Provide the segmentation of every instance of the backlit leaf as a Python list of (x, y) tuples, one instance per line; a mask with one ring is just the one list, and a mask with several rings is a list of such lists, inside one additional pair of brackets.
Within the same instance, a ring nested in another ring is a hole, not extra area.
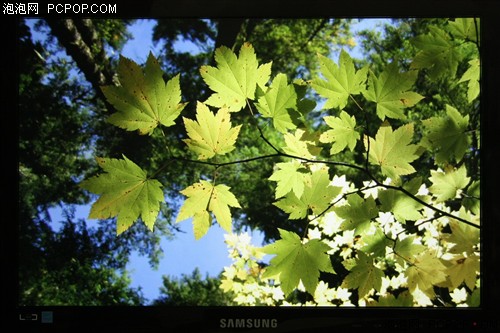
[(433, 286), (442, 284), (446, 282), (447, 275), (446, 272), (447, 267), (443, 263), (436, 255), (434, 251), (428, 250), (416, 256), (415, 259), (414, 264), (409, 266), (405, 272), (407, 277), (409, 292), (413, 292), (417, 287), (431, 299), (435, 297)]
[(380, 290), (382, 283), (382, 277), (385, 276), (383, 271), (374, 265), (373, 257), (367, 255), (361, 251), (357, 251), (356, 263), (350, 270), (349, 274), (343, 279), (342, 287), (354, 289), (358, 289), (358, 294), (360, 299), (364, 297), (373, 289)]
[[(423, 207), (423, 205), (399, 190), (387, 189), (385, 190), (379, 191), (378, 197), (382, 205), (381, 206), (382, 211), (386, 212), (390, 212), (395, 216), (397, 220), (403, 221), (410, 220), (414, 221), (420, 219), (423, 215), (419, 212)], [(422, 182), (420, 177), (411, 179), (408, 183), (403, 185), (403, 188), (413, 195), (416, 195)]]
[(448, 285), (450, 291), (460, 286), (464, 281), (469, 289), (473, 290), (477, 279), (477, 275), (480, 270), (480, 263), (479, 259), (476, 255), (472, 255), (468, 257), (462, 255), (458, 255), (449, 261), (450, 266), (446, 269), (446, 273), (449, 277), (449, 287)]
[(385, 70), (377, 77), (371, 70), (368, 79), (368, 88), (362, 92), (364, 96), (367, 100), (377, 103), (376, 112), (380, 119), (385, 120), (385, 117), (397, 119), (405, 119), (404, 109), (412, 106), (419, 102), (423, 98), (420, 94), (410, 91), (417, 78), (418, 71), (412, 71), (400, 73), (396, 64), (394, 62), (386, 66)]
[(323, 97), (327, 99), (323, 109), (338, 108), (343, 109), (347, 104), (350, 95), (356, 95), (365, 89), (365, 84), (368, 67), (364, 67), (357, 71), (354, 66), (354, 62), (347, 52), (342, 50), (340, 54), (338, 67), (331, 59), (319, 54), (320, 71), (325, 79), (317, 78), (312, 81), (312, 87)]
[(328, 207), (333, 199), (340, 193), (341, 189), (340, 187), (331, 186), (328, 171), (325, 167), (312, 172), (311, 176), (306, 178), (309, 181), (305, 183), (302, 195), (298, 198), (293, 191), (288, 193), (286, 196), (273, 204), (290, 214), (289, 219), (298, 219), (306, 217), (309, 209), (316, 215), (323, 213)]
[(477, 42), (480, 35), (479, 29), (480, 25), (480, 18), (457, 18), (452, 21), (450, 20), (448, 23), (448, 30), (455, 36), (462, 39), (467, 40), (474, 42)]
[(96, 158), (99, 165), (106, 173), (93, 177), (82, 182), (80, 186), (85, 189), (93, 193), (100, 195), (99, 199), (93, 204), (90, 211), (89, 218), (94, 219), (105, 219), (117, 216), (117, 234), (120, 234), (130, 228), (135, 221), (140, 217), (150, 230), (152, 230), (160, 208), (160, 204), (164, 199), (161, 183), (154, 179), (150, 179), (142, 169), (123, 155), (123, 159), (101, 158)]
[(289, 219), (299, 219), (307, 216), (308, 210), (308, 205), (297, 197), (293, 192), (289, 192), (285, 197), (274, 203), (274, 205), (281, 209), (285, 212), (289, 214)]
[[(291, 115), (297, 113), (297, 95), (293, 85), (287, 83), (287, 78), (285, 74), (278, 74), (274, 79), (271, 85), (263, 96), (259, 98), (256, 106), (263, 117), (270, 118), (273, 120), (273, 126), (279, 131), (283, 133), (287, 132), (287, 130), (296, 128)], [(298, 117), (298, 114), (293, 116)]]
[(479, 82), (480, 78), (480, 62), (478, 58), (469, 61), (469, 67), (458, 82), (459, 83), (468, 81), (468, 88), (467, 95), (469, 103), (476, 99), (479, 95), (480, 91), (480, 86)]
[(436, 163), (440, 164), (454, 160), (458, 162), (461, 160), (469, 146), (471, 140), (469, 135), (466, 133), (469, 123), (469, 115), (463, 116), (452, 106), (446, 105), (446, 116), (438, 117), (438, 116), (423, 120), (426, 131), (421, 144), (435, 154)]
[(386, 247), (392, 246), (393, 241), (388, 239), (381, 228), (376, 224), (373, 232), (369, 234), (361, 234), (361, 241), (363, 245), (361, 246), (360, 250), (367, 254), (372, 254), (376, 256), (381, 257), (385, 256), (386, 252)]
[(425, 246), (415, 241), (415, 236), (411, 235), (401, 240), (396, 241), (394, 250), (398, 257), (403, 259), (408, 262), (412, 264), (415, 262), (415, 258), (425, 250)]
[(200, 72), (203, 79), (214, 93), (205, 101), (205, 104), (220, 108), (226, 107), (231, 112), (239, 111), (246, 106), (246, 99), (254, 100), (257, 84), (262, 88), (266, 85), (271, 73), (271, 63), (259, 65), (257, 59), (253, 46), (248, 43), (244, 43), (241, 48), (238, 56), (230, 49), (226, 46), (222, 46), (215, 51), (215, 57), (216, 67), (206, 65), (200, 67)]
[(446, 76), (450, 78), (454, 78), (456, 74), (457, 68), (461, 58), (460, 52), (458, 51), (457, 46), (450, 37), (449, 34), (435, 26), (429, 26), (430, 33), (424, 35), (420, 35), (412, 39), (411, 43), (420, 50), (414, 58), (410, 66), (413, 69), (427, 69), (431, 79), (437, 79)]
[(221, 109), (215, 114), (209, 110), (205, 104), (198, 102), (197, 106), (196, 121), (183, 117), (185, 126), (189, 139), (184, 139), (190, 150), (198, 154), (198, 159), (202, 160), (210, 158), (216, 155), (222, 155), (232, 151), (235, 147), (234, 145), (240, 131), (241, 125), (234, 127), (231, 126), (229, 110), (225, 108)]
[(294, 133), (284, 133), (285, 146), (283, 148), (284, 152), (295, 157), (300, 157), (308, 159), (314, 159), (316, 155), (318, 155), (321, 149), (317, 147), (315, 141), (309, 139), (308, 134), (305, 130), (298, 128), (300, 129), (296, 129)]
[(378, 210), (375, 201), (371, 195), (365, 200), (356, 193), (355, 193), (348, 196), (347, 200), (348, 204), (347, 205), (339, 206), (334, 208), (335, 213), (340, 217), (344, 219), (344, 221), (341, 225), (341, 229), (346, 230), (355, 230), (355, 234), (360, 234), (369, 227), (371, 219), (372, 219), (378, 216)]
[(463, 202), (464, 207), (471, 211), (473, 214), (478, 215), (480, 214), (480, 196), (481, 198), (480, 189), (481, 189), (480, 185), (480, 181), (479, 180), (477, 181), (473, 181), (469, 187), (468, 185), (467, 192), (467, 196), (463, 199), (462, 204)]
[[(280, 198), (284, 196), (291, 191), (293, 191), (297, 197), (301, 197), (304, 190), (305, 183), (310, 175), (304, 167), (296, 160), (292, 160), (292, 161), (284, 163), (280, 163), (276, 164), (277, 170), (276, 169), (269, 179), (277, 182), (276, 193), (276, 199)], [(310, 184), (310, 178), (309, 181)]]
[(318, 239), (313, 239), (308, 241), (304, 244), (297, 234), (278, 228), (281, 239), (262, 248), (261, 252), (277, 255), (270, 260), (270, 264), (266, 269), (263, 275), (264, 278), (271, 278), (275, 276), (279, 278), (281, 288), (285, 295), (288, 295), (296, 289), (301, 281), (309, 294), (314, 295), (318, 282), (320, 271), (331, 273), (335, 273), (331, 264), (329, 255), (325, 252), (330, 251), (330, 247)]
[(466, 165), (462, 165), (459, 169), (455, 169), (447, 172), (432, 170), (430, 171), (431, 175), (429, 179), (433, 185), (429, 187), (429, 191), (433, 193), (436, 197), (436, 202), (442, 202), (456, 197), (460, 192), (460, 190), (466, 187), (470, 180), (470, 179), (467, 175)]
[(187, 197), (179, 211), (176, 222), (180, 222), (191, 217), (193, 218), (193, 227), (195, 238), (198, 239), (205, 235), (209, 228), (211, 220), (209, 212), (213, 213), (217, 221), (222, 228), (228, 232), (232, 232), (232, 223), (230, 207), (234, 207), (241, 208), (235, 196), (230, 191), (228, 186), (221, 184), (215, 186), (211, 183), (202, 179), (201, 181), (186, 188), (179, 192)]
[(107, 99), (118, 111), (108, 118), (109, 122), (121, 128), (131, 131), (138, 130), (140, 134), (151, 134), (156, 127), (160, 124), (167, 127), (174, 125), (175, 120), (186, 105), (185, 103), (181, 103), (181, 93), (178, 75), (173, 78), (165, 84), (163, 77), (163, 73), (156, 58), (150, 52), (144, 70), (136, 63), (122, 56), (120, 58), (118, 66), (118, 75), (121, 86), (105, 86), (101, 88), (103, 93)]
[(413, 136), (413, 124), (411, 123), (400, 127), (394, 131), (386, 122), (379, 129), (374, 139), (369, 138), (369, 145), (365, 138), (365, 149), (369, 150), (369, 159), (372, 164), (380, 165), (383, 174), (395, 180), (400, 176), (414, 173), (416, 171), (410, 163), (418, 158), (418, 146), (411, 143)]
[(324, 143), (333, 143), (329, 153), (332, 155), (339, 153), (347, 147), (353, 152), (360, 135), (355, 129), (356, 125), (356, 120), (354, 116), (349, 117), (349, 115), (343, 110), (338, 117), (328, 116), (324, 117), (325, 122), (332, 128), (322, 133), (319, 140)]
[(448, 243), (451, 243), (449, 251), (450, 253), (461, 254), (463, 253), (472, 254), (477, 250), (477, 246), (479, 242), (480, 233), (478, 228), (465, 224), (453, 219), (451, 219), (449, 223), (451, 230), (451, 235), (445, 238)]

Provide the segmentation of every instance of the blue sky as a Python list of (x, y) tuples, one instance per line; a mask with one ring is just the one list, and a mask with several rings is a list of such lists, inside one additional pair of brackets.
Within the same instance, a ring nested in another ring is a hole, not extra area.
[[(185, 233), (178, 233), (173, 240), (162, 240), (161, 244), (164, 254), (157, 271), (151, 268), (146, 257), (139, 256), (137, 253), (133, 253), (128, 268), (131, 272), (132, 286), (141, 288), (146, 298), (152, 300), (159, 296), (159, 289), (162, 285), (162, 276), (166, 275), (179, 278), (183, 274), (191, 274), (195, 268), (199, 268), (202, 275), (217, 276), (224, 267), (231, 264), (224, 241), (224, 231), (217, 225), (211, 227), (207, 234), (199, 240), (195, 240), (192, 230), (192, 225), (189, 219), (178, 224)], [(147, 20), (139, 20), (129, 28), (133, 37), (124, 47), (122, 55), (139, 63), (145, 62), (150, 51), (155, 55), (159, 55), (161, 45), (154, 45), (152, 41), (152, 29), (154, 22)], [(354, 31), (364, 28), (373, 28), (381, 20), (364, 20), (359, 24), (353, 26)], [(87, 218), (90, 206), (77, 207), (75, 218)], [(263, 237), (259, 232), (252, 232), (253, 245), (261, 246)], [(181, 51), (195, 51), (194, 47), (189, 43), (178, 42), (177, 46)], [(59, 208), (55, 208), (50, 211), (53, 221), (60, 221), (61, 212)], [(354, 57), (360, 57), (359, 51), (356, 47), (350, 54)]]

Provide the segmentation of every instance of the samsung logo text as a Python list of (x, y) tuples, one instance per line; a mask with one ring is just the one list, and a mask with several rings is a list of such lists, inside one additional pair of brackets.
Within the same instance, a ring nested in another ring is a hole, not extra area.
[(252, 318), (242, 319), (228, 319), (222, 318), (219, 322), (220, 328), (277, 328), (278, 324), (278, 320), (276, 319)]

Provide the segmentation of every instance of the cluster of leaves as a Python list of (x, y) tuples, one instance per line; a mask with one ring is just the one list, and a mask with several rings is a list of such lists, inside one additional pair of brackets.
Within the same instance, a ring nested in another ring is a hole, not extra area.
[[(230, 187), (221, 183), (219, 170), (227, 166), (265, 159), (275, 159), (275, 168), (269, 179), (275, 186), (275, 205), (301, 226), (302, 235), (279, 228), (280, 239), (249, 255), (235, 254), (235, 264), (224, 272), (223, 290), (236, 293), (235, 303), (250, 304), (261, 296), (249, 295), (241, 285), (251, 285), (278, 303), (303, 291), (319, 303), (370, 305), (477, 305), (479, 283), (479, 172), (469, 173), (467, 159), (474, 133), (478, 131), (467, 112), (448, 105), (433, 116), (418, 122), (407, 117), (408, 111), (426, 99), (414, 89), (417, 79), (440, 80), (443, 76), (455, 78), (458, 64), (466, 60), (470, 66), (456, 83), (468, 82), (467, 101), (476, 104), (479, 94), (479, 35), (477, 19), (455, 19), (446, 26), (446, 30), (431, 26), (428, 33), (411, 41), (418, 50), (406, 72), (394, 60), (378, 73), (368, 67), (356, 68), (354, 61), (347, 52), (341, 51), (338, 62), (319, 54), (320, 75), (307, 82), (300, 80), (290, 82), (285, 74), (270, 75), (272, 63), (259, 64), (252, 44), (244, 43), (237, 54), (223, 45), (215, 51), (215, 66), (201, 66), (200, 75), (213, 93), (204, 101), (196, 101), (196, 120), (183, 117), (187, 154), (180, 156), (170, 154), (164, 168), (173, 160), (205, 165), (209, 171), (191, 185), (180, 191), (186, 199), (177, 216), (178, 223), (191, 217), (196, 239), (204, 237), (215, 220), (228, 233), (232, 232), (232, 209), (242, 208)], [(120, 86), (103, 87), (104, 93), (117, 112), (109, 117), (109, 122), (124, 129), (144, 135), (174, 125), (186, 104), (182, 103), (178, 75), (165, 83), (157, 60), (151, 54), (143, 70), (129, 59), (121, 58), (119, 68)], [(101, 196), (93, 206), (90, 217), (103, 219), (117, 216), (117, 233), (125, 232), (139, 217), (152, 230), (163, 199), (162, 185), (125, 156), (121, 159), (97, 158), (104, 173), (82, 182), (84, 188)], [(241, 128), (251, 126), (275, 153), (242, 160), (219, 160), (234, 150)], [(312, 91), (326, 100), (323, 108), (328, 113), (319, 119), (315, 113), (315, 102), (306, 97)], [(338, 175), (344, 168), (353, 169), (365, 179), (362, 183), (354, 183)], [(361, 163), (334, 160), (336, 156), (360, 150), (363, 159)], [(433, 165), (427, 174), (417, 173), (414, 163), (424, 160)], [(235, 125), (231, 124), (231, 114), (244, 111), (247, 122)], [(271, 142), (262, 129), (271, 125), (281, 136)], [(264, 269), (255, 259), (263, 254), (275, 255)], [(470, 58), (464, 57), (461, 47), (478, 46)], [(368, 122), (367, 112), (373, 107), (377, 122)], [(329, 300), (317, 294), (319, 289), (336, 297)], [(243, 249), (232, 245), (237, 253)]]

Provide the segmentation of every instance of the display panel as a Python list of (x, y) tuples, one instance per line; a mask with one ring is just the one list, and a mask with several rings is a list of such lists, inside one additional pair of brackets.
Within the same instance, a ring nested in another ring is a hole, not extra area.
[[(490, 213), (483, 178), (488, 171), (491, 117), (486, 70), (489, 53), (483, 15), (415, 17), (387, 16), (291, 17), (152, 16), (147, 18), (22, 18), (18, 24), (20, 58), (19, 75), (19, 205), (18, 320), (28, 327), (71, 327), (70, 318), (86, 319), (84, 325), (100, 324), (121, 325), (120, 320), (151, 329), (174, 327), (214, 330), (303, 330), (348, 327), (495, 327), (494, 318), (481, 321), (492, 301), (483, 290), (492, 280), (483, 262), (496, 253), (482, 222)], [(191, 237), (180, 243), (178, 255), (196, 265), (215, 260), (211, 243), (195, 252), (190, 249), (215, 233), (227, 252), (216, 276), (185, 274), (164, 276), (159, 296), (149, 298), (131, 283), (130, 254), (135, 250), (161, 266), (162, 240), (169, 237), (167, 249), (183, 231)], [(131, 26), (149, 21), (155, 45), (141, 44), (125, 56)], [(362, 30), (349, 31), (358, 24), (367, 24)]]

